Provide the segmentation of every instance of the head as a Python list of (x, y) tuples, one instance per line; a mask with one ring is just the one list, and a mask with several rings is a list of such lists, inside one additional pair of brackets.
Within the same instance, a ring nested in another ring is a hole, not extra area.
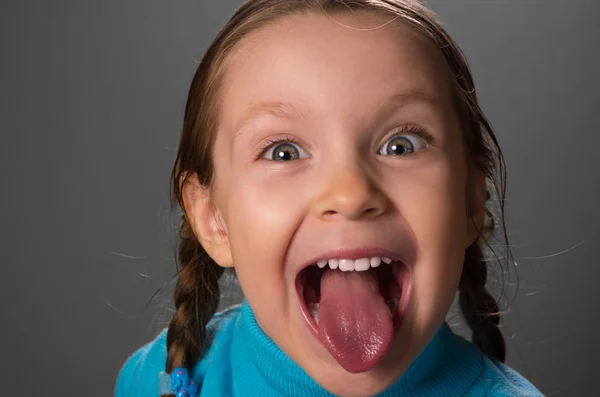
[[(172, 176), (173, 197), (183, 210), (179, 256), (181, 268), (175, 294), (176, 313), (169, 327), (167, 373), (177, 366), (192, 366), (208, 343), (205, 326), (220, 302), (218, 281), (226, 268), (234, 271), (262, 330), (317, 382), (333, 393), (348, 395), (377, 394), (394, 383), (427, 344), (443, 321), (457, 291), (462, 312), (473, 332), (473, 341), (483, 352), (504, 362), (505, 346), (498, 326), (498, 304), (485, 288), (487, 270), (481, 247), (495, 230), (490, 210), (488, 186), (493, 187), (503, 203), (505, 180), (502, 154), (490, 126), (478, 105), (472, 77), (462, 52), (426, 8), (414, 0), (364, 0), (348, 2), (336, 0), (251, 0), (244, 4), (217, 36), (202, 60), (191, 84), (177, 159)], [(309, 333), (298, 306), (296, 279), (305, 261), (331, 249), (368, 247), (401, 251), (410, 275), (409, 299), (405, 318), (386, 354), (373, 369), (359, 373), (346, 372)], [(497, 166), (501, 176), (500, 187), (496, 181)], [(400, 156), (389, 148), (401, 149)]]

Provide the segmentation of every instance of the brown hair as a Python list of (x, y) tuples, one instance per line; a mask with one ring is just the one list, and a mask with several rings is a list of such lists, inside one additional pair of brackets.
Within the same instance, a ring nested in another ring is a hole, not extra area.
[[(313, 12), (331, 14), (352, 10), (367, 11), (394, 17), (413, 26), (419, 32), (434, 42), (443, 55), (454, 78), (456, 103), (463, 129), (463, 136), (470, 163), (483, 171), (500, 199), (501, 219), (504, 227), (505, 168), (503, 156), (489, 123), (479, 106), (472, 77), (466, 59), (458, 46), (440, 25), (431, 11), (415, 0), (302, 0), (249, 0), (241, 6), (216, 37), (201, 60), (190, 87), (176, 162), (171, 176), (172, 198), (184, 210), (182, 188), (190, 175), (196, 175), (202, 187), (210, 187), (213, 182), (213, 143), (218, 122), (219, 90), (227, 66), (226, 61), (237, 43), (247, 34), (278, 18), (298, 12)], [(184, 213), (180, 230), (179, 262), (181, 267), (175, 293), (176, 312), (168, 328), (166, 372), (170, 373), (175, 367), (192, 367), (202, 354), (208, 343), (206, 325), (217, 309), (220, 297), (218, 281), (224, 271), (207, 254), (194, 235)], [(487, 267), (480, 243), (486, 242), (495, 229), (491, 208), (486, 208), (485, 221), (478, 240), (466, 250), (463, 271), (459, 286), (459, 301), (461, 310), (472, 331), (472, 339), (482, 352), (503, 362), (505, 358), (505, 343), (498, 326), (499, 322), (498, 303), (486, 289)], [(500, 176), (500, 185), (495, 175), (498, 169)], [(503, 228), (505, 241), (507, 236)]]

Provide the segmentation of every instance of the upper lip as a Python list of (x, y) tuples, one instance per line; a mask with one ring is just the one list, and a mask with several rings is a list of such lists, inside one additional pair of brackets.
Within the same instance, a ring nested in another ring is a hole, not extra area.
[(320, 254), (301, 264), (298, 269), (298, 273), (305, 268), (322, 260), (337, 259), (347, 259), (354, 260), (362, 258), (381, 257), (385, 257), (395, 261), (405, 262), (404, 258), (401, 253), (388, 249), (377, 247), (362, 247), (360, 248), (341, 248), (328, 251)]

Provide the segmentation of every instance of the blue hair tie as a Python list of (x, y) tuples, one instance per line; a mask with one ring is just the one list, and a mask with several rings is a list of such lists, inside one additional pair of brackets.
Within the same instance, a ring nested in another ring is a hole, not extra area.
[(159, 395), (173, 394), (177, 397), (197, 397), (199, 393), (198, 385), (192, 380), (190, 378), (186, 368), (175, 368), (170, 375), (164, 372), (159, 373)]

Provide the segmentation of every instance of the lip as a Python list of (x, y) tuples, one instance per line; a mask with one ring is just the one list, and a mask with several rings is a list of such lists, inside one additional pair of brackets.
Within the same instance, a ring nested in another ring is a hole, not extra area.
[(305, 268), (322, 260), (337, 259), (345, 259), (354, 260), (363, 258), (380, 257), (385, 257), (394, 261), (398, 261), (406, 264), (405, 258), (401, 253), (381, 247), (363, 247), (359, 248), (339, 248), (322, 253), (299, 265), (296, 270), (296, 277)]

